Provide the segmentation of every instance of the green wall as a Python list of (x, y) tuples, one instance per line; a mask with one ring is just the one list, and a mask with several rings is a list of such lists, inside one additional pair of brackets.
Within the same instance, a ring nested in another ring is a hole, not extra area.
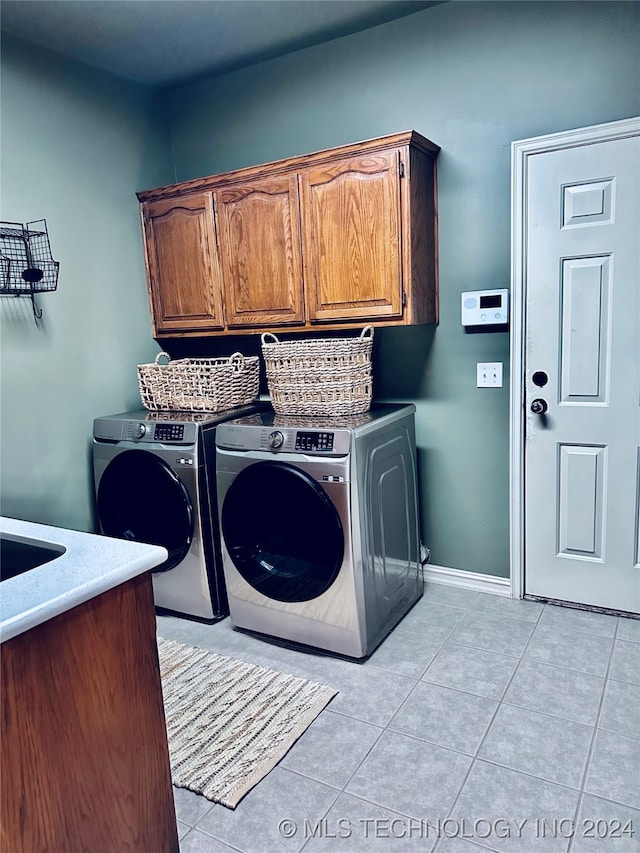
[[(468, 290), (510, 286), (510, 141), (623, 118), (640, 113), (639, 5), (630, 3), (532, 2), (448, 2), (374, 29), (220, 77), (177, 88), (169, 96), (177, 179), (182, 180), (413, 128), (440, 145), (439, 178), (440, 326), (376, 331), (373, 393), (379, 398), (416, 402), (421, 488), (423, 539), (431, 547), (433, 564), (499, 576), (509, 575), (508, 423), (509, 334), (466, 334), (460, 324), (460, 292)], [(501, 361), (505, 366), (505, 388), (480, 390), (475, 387), (477, 361)]]
[(0, 298), (1, 394), (1, 512), (6, 515), (82, 530), (94, 529), (90, 448), (93, 417), (139, 407), (135, 364), (152, 359), (158, 349), (150, 334), (136, 189), (173, 179), (165, 123), (153, 96), (145, 90), (11, 38), (2, 38), (2, 119), (1, 206), (3, 222), (46, 219), (54, 258), (61, 263), (57, 291), (37, 297), (44, 316), (36, 326), (28, 299)]
[[(389, 24), (227, 75), (176, 88), (165, 97), (8, 37), (2, 44), (2, 123), (1, 196), (3, 220), (47, 219), (55, 258), (62, 263), (58, 291), (41, 297), (44, 319), (36, 326), (27, 300), (0, 298), (1, 394), (0, 499), (3, 514), (80, 529), (93, 528), (90, 440), (93, 417), (139, 407), (135, 364), (152, 359), (158, 348), (150, 336), (136, 190), (413, 128), (440, 144), (439, 178), (441, 325), (376, 331), (375, 348), (375, 397), (416, 402), (423, 534), (435, 564), (501, 576), (508, 575), (508, 389), (475, 389), (476, 361), (503, 361), (508, 384), (508, 333), (466, 335), (458, 320), (461, 291), (509, 285), (510, 223), (510, 141), (621, 118), (640, 113), (639, 7), (637, 3), (456, 2), (443, 4)], [(189, 342), (200, 353), (239, 345), (257, 350), (257, 340)]]

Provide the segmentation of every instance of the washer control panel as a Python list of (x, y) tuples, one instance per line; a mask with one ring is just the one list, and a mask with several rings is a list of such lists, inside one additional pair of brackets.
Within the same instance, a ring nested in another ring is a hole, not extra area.
[(295, 441), (295, 450), (305, 452), (329, 452), (333, 451), (334, 443), (334, 432), (320, 432), (304, 431), (306, 432), (297, 431)]
[(154, 434), (154, 441), (167, 442), (181, 442), (184, 438), (184, 424), (170, 423), (159, 423), (155, 425)]
[[(198, 417), (202, 413), (182, 413), (174, 420), (169, 413), (140, 411), (113, 415), (94, 420), (93, 437), (95, 441), (129, 441), (144, 445), (154, 444), (159, 445), (195, 445), (198, 441), (198, 435), (201, 425)], [(205, 413), (207, 420), (211, 418), (211, 413)]]
[(270, 424), (266, 426), (238, 420), (219, 424), (216, 429), (216, 446), (225, 451), (253, 451), (274, 454), (294, 454), (338, 457), (347, 455), (351, 448), (351, 430), (347, 427), (339, 427), (331, 429), (321, 426), (315, 429), (307, 428), (299, 429), (297, 424), (291, 425)]

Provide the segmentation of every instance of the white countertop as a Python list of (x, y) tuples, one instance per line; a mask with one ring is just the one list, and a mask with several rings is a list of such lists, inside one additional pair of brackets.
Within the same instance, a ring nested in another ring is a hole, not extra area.
[(0, 532), (35, 541), (34, 544), (51, 544), (63, 546), (66, 552), (48, 563), (0, 583), (0, 642), (8, 640), (153, 568), (167, 559), (167, 552), (164, 548), (14, 519), (0, 516)]

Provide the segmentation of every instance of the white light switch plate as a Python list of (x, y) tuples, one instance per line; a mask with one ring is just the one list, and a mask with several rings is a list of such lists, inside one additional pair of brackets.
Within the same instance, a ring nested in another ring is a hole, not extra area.
[(477, 363), (477, 388), (492, 387), (502, 387), (503, 383), (503, 364), (500, 362), (495, 362), (491, 363)]

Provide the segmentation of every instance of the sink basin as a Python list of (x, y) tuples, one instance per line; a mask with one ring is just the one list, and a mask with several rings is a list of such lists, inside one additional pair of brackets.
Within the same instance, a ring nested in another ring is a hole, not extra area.
[(12, 535), (5, 533), (0, 533), (0, 580), (4, 581), (52, 561), (65, 553), (66, 548), (60, 545)]

